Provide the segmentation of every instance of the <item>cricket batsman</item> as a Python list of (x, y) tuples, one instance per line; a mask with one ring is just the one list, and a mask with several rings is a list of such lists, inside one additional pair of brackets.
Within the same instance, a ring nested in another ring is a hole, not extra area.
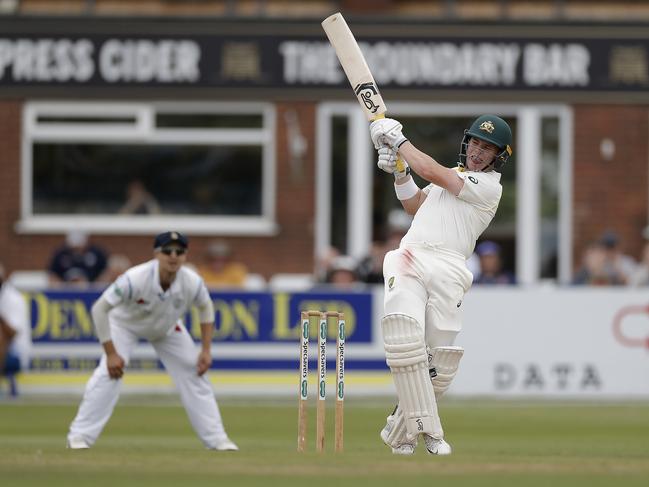
[[(502, 193), (500, 170), (512, 153), (512, 133), (508, 124), (500, 117), (493, 115), (481, 115), (463, 133), (457, 168), (447, 168), (416, 148), (402, 133), (402, 124), (391, 118), (380, 119), (370, 124), (370, 136), (379, 155), (378, 168), (395, 176), (395, 193), (406, 212), (415, 216), (398, 249), (386, 253), (383, 266), (385, 292), (382, 328), (387, 364), (391, 370), (399, 401), (380, 436), (395, 454), (412, 455), (421, 435), (430, 454), (445, 455), (451, 454), (451, 446), (445, 441), (436, 401), (448, 388), (455, 376), (464, 350), (453, 344), (462, 327), (461, 316), (463, 297), (472, 284), (473, 277), (466, 265), (478, 238), (494, 218)], [(411, 170), (431, 184), (422, 189), (412, 180)], [(403, 169), (398, 171), (396, 162), (399, 155), (404, 162)]]

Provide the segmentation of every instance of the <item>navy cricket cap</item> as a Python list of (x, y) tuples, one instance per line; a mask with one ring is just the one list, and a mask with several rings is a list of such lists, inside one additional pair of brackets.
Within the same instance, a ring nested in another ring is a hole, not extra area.
[(186, 248), (188, 247), (188, 239), (184, 235), (179, 232), (175, 231), (169, 231), (157, 235), (154, 240), (154, 248), (158, 248), (173, 243), (178, 243), (181, 247)]

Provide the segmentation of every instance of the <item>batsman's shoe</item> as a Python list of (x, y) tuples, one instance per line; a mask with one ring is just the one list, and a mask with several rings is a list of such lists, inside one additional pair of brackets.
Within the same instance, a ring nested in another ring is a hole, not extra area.
[(70, 449), (89, 449), (90, 445), (82, 438), (78, 437), (71, 437), (67, 439), (67, 448)]
[(220, 451), (239, 451), (238, 447), (233, 441), (226, 437), (218, 442), (213, 449), (213, 450)]
[(451, 446), (443, 439), (438, 439), (425, 434), (423, 435), (427, 451), (431, 454), (438, 455), (450, 455), (452, 452)]

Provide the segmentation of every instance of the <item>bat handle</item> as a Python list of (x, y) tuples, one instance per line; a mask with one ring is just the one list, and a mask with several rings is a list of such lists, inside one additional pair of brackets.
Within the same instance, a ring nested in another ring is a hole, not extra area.
[[(399, 156), (397, 156), (396, 167), (398, 172), (403, 172), (405, 169), (405, 164), (403, 159)], [(373, 121), (385, 118), (385, 114), (380, 114), (376, 116), (370, 121)]]
[(396, 167), (398, 172), (403, 172), (405, 169), (405, 164), (403, 159), (399, 156), (398, 155), (396, 162)]

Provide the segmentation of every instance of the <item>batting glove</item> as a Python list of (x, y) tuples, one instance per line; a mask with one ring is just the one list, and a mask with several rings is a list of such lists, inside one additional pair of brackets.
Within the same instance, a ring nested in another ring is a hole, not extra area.
[(395, 149), (397, 149), (408, 140), (402, 133), (402, 124), (396, 120), (389, 118), (384, 118), (372, 122), (370, 126), (370, 135), (375, 148), (379, 150), (382, 146), (387, 145)]
[(378, 151), (378, 157), (377, 166), (386, 173), (393, 174), (396, 179), (400, 179), (406, 176), (411, 172), (408, 164), (403, 158), (402, 160), (403, 166), (400, 171), (397, 167), (397, 163), (398, 155), (396, 150), (388, 146), (382, 146)]

